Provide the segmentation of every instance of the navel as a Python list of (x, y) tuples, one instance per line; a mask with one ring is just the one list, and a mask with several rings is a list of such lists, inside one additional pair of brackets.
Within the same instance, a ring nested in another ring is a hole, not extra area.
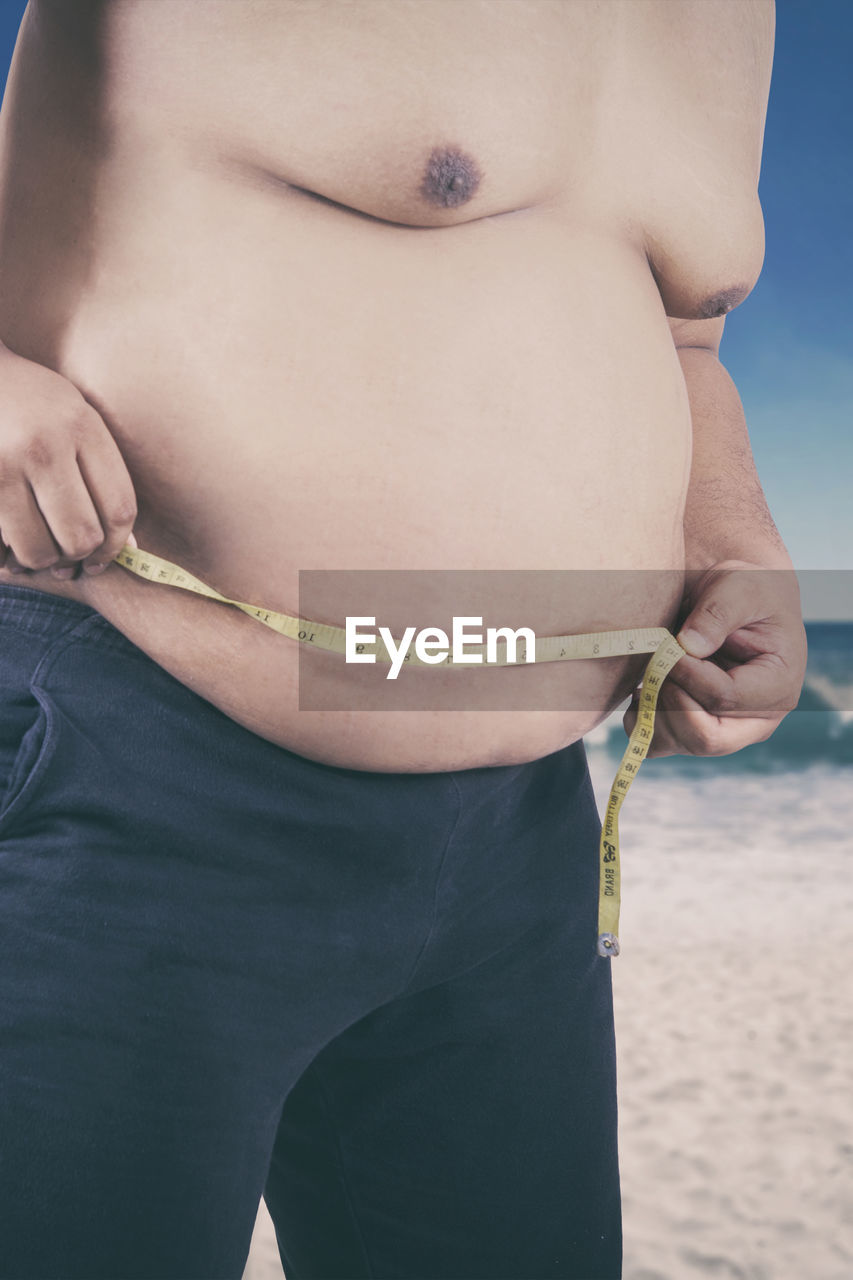
[(423, 198), (433, 205), (450, 208), (459, 206), (471, 199), (479, 188), (482, 175), (474, 159), (468, 154), (456, 147), (438, 147), (433, 149), (426, 164), (420, 191)]

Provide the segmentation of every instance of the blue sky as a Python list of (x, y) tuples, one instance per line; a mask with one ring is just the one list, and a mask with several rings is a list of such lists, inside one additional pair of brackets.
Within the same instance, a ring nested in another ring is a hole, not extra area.
[(772, 510), (797, 568), (853, 569), (853, 211), (853, 91), (849, 69), (853, 47), (853, 5), (847, 0), (778, 0), (777, 35), (760, 186), (767, 240), (764, 271), (751, 297), (727, 319), (721, 354), (741, 393), (759, 473)]
[[(737, 384), (745, 406), (756, 461), (768, 500), (797, 569), (853, 569), (853, 300), (853, 173), (853, 93), (850, 62), (853, 51), (853, 4), (848, 0), (778, 0), (776, 47), (760, 189), (766, 224), (767, 248), (764, 272), (751, 297), (728, 317), (721, 355)], [(17, 0), (0, 0), (0, 63), (5, 74), (23, 4)]]

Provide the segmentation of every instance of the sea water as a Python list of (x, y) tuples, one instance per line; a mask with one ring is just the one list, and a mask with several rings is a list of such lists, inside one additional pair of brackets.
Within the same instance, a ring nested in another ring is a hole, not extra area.
[[(806, 676), (799, 703), (767, 740), (721, 757), (668, 756), (645, 761), (624, 803), (620, 823), (625, 862), (651, 841), (657, 851), (682, 849), (687, 839), (693, 847), (711, 850), (738, 842), (743, 846), (787, 850), (812, 848), (824, 842), (853, 853), (853, 622), (806, 623), (809, 650)], [(585, 740), (599, 811), (603, 811), (616, 768), (627, 741), (621, 724), (624, 706)]]

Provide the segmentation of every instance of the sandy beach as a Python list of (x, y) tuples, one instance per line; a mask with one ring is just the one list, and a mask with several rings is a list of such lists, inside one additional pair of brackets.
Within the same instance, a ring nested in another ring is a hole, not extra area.
[[(709, 771), (697, 780), (665, 774), (649, 761), (624, 805), (622, 822), (623, 862), (622, 955), (613, 961), (620, 1074), (620, 1115), (626, 1280), (848, 1280), (853, 1273), (853, 880), (853, 773), (822, 767), (765, 777)], [(270, 1222), (262, 1205), (245, 1280), (279, 1280), (282, 1274)], [(589, 758), (601, 809), (612, 774), (612, 760), (592, 750)]]
[[(853, 776), (816, 771), (767, 779), (710, 778), (696, 795), (685, 781), (637, 788), (633, 812), (625, 817), (623, 952), (614, 965), (620, 1076), (622, 1172), (625, 1232), (625, 1280), (729, 1280), (847, 1280), (853, 1273), (853, 984), (851, 980)], [(633, 834), (637, 825), (653, 821), (656, 794), (665, 788), (667, 812), (660, 823), (657, 844)], [(679, 831), (676, 816), (679, 806), (692, 817)], [(680, 836), (699, 833), (694, 847)], [(833, 799), (843, 812), (831, 814)]]

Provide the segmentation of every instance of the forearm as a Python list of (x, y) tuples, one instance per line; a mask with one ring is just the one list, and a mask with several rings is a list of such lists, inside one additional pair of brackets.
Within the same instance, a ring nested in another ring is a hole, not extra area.
[(690, 402), (693, 436), (693, 454), (684, 517), (686, 563), (688, 570), (698, 574), (720, 561), (743, 561), (769, 568), (792, 569), (792, 562), (772, 518), (754, 464), (743, 408), (733, 380), (712, 350), (702, 347), (681, 347), (678, 352)]

